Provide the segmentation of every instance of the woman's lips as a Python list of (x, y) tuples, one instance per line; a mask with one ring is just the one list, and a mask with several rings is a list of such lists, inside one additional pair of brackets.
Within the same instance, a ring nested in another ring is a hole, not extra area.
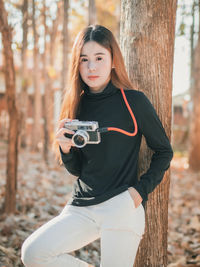
[(97, 79), (98, 78), (100, 77), (98, 76), (88, 76), (88, 79), (93, 80)]

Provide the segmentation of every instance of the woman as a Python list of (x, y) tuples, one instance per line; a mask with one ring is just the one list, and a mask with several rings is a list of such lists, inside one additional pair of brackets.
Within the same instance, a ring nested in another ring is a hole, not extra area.
[[(145, 206), (148, 196), (161, 181), (165, 172), (168, 168), (173, 155), (171, 146), (161, 123), (151, 103), (143, 93), (136, 90), (128, 78), (120, 49), (112, 33), (104, 27), (99, 25), (92, 25), (82, 30), (78, 35), (73, 46), (71, 62), (69, 70), (68, 88), (62, 106), (59, 125), (56, 135), (56, 141), (62, 161), (69, 172), (78, 177), (75, 181), (71, 198), (60, 214), (33, 233), (24, 243), (22, 249), (22, 260), (25, 266), (36, 267), (41, 266), (58, 267), (93, 266), (68, 254), (74, 251), (101, 237), (101, 267), (132, 267), (136, 256), (137, 250), (145, 228)], [(81, 121), (97, 121), (99, 129), (104, 129), (95, 144), (89, 143), (82, 147), (77, 147), (73, 138), (74, 132), (69, 126), (71, 119), (77, 119)], [(149, 169), (138, 180), (137, 176), (138, 166), (138, 157), (142, 135), (144, 136), (148, 145), (154, 152)]]

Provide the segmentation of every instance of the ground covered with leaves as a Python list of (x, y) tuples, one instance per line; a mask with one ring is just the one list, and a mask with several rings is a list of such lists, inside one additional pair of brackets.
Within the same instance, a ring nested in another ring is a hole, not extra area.
[(168, 255), (169, 262), (173, 262), (168, 266), (173, 267), (196, 266), (200, 266), (200, 173), (194, 173), (189, 170), (188, 160), (187, 155), (183, 155), (175, 153), (171, 166), (171, 176), (170, 195), (169, 210), (168, 249)]
[[(71, 195), (72, 188), (75, 177), (68, 175), (63, 166), (59, 166), (52, 154), (50, 157), (50, 163), (47, 167), (42, 158), (42, 153), (32, 153), (27, 150), (19, 152), (18, 177), (17, 212), (10, 216), (0, 213), (0, 267), (19, 267), (23, 266), (20, 259), (20, 250), (23, 242), (32, 232), (52, 218), (59, 214), (67, 202)], [(171, 175), (169, 211), (169, 235), (168, 256), (169, 262), (168, 266), (173, 267), (185, 267), (200, 266), (200, 173), (192, 173), (188, 167), (187, 155), (175, 154), (171, 166)], [(99, 267), (100, 257), (100, 242), (97, 240), (81, 249), (71, 253), (69, 253)], [(0, 142), (0, 209), (2, 209), (5, 196), (6, 166), (6, 144)]]

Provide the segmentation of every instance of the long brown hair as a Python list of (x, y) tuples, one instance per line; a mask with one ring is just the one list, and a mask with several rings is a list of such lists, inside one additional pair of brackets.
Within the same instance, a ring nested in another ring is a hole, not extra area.
[[(116, 40), (111, 31), (103, 26), (99, 25), (90, 25), (79, 32), (75, 40), (72, 50), (70, 65), (69, 64), (68, 79), (67, 86), (63, 100), (59, 119), (69, 118), (72, 119), (76, 118), (76, 115), (83, 90), (85, 84), (81, 78), (79, 71), (79, 67), (80, 57), (81, 51), (84, 44), (90, 41), (94, 41), (110, 51), (112, 58), (114, 67), (111, 72), (111, 80), (113, 84), (118, 88), (136, 89), (129, 79), (126, 70), (122, 54)], [(57, 146), (58, 149), (58, 144), (54, 143), (54, 148)]]

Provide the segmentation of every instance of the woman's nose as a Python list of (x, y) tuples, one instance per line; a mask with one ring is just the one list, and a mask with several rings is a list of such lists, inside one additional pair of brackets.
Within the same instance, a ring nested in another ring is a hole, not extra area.
[(88, 65), (88, 69), (91, 71), (96, 70), (96, 68), (95, 63), (91, 62), (89, 62)]

